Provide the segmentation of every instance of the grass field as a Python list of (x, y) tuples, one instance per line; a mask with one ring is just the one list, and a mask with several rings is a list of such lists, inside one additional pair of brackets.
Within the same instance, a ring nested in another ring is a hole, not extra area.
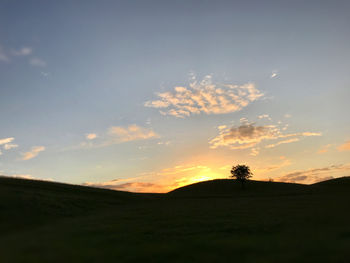
[(308, 186), (296, 184), (250, 181), (245, 190), (241, 190), (239, 184), (231, 180), (218, 180), (203, 182), (178, 189), (167, 194), (139, 194), (54, 183), (18, 179), (0, 178), (0, 262), (350, 262), (350, 178), (341, 178)]

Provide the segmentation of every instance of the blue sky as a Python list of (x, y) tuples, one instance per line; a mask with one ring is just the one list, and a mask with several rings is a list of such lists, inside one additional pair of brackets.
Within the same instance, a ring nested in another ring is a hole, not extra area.
[(345, 1), (63, 1), (0, 1), (0, 148), (0, 174), (106, 187), (135, 191), (165, 191), (184, 184), (212, 178), (226, 178), (229, 174), (229, 167), (238, 163), (246, 163), (252, 167), (256, 179), (272, 178), (276, 180), (308, 183), (349, 174), (350, 125), (348, 116), (350, 88), (350, 3)]

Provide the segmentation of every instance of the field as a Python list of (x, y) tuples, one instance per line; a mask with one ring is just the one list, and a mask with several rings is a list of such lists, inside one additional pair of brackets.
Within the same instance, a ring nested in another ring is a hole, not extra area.
[(243, 191), (235, 181), (225, 179), (204, 182), (181, 188), (167, 194), (138, 194), (47, 182), (5, 178), (0, 178), (0, 262), (7, 262), (350, 262), (350, 178), (346, 177), (312, 185), (289, 184), (285, 183), (249, 181)]

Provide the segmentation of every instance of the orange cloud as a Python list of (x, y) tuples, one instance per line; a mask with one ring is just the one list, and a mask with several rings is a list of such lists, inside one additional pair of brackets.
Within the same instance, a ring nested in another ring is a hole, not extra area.
[(97, 138), (97, 134), (93, 133), (89, 133), (88, 135), (87, 133), (85, 137), (87, 138), (85, 139), (92, 140)]
[(264, 147), (269, 148), (273, 148), (279, 145), (284, 144), (295, 142), (299, 141), (301, 139), (297, 138), (290, 138), (292, 139), (283, 140), (278, 142), (274, 144), (267, 145)]
[(153, 130), (141, 127), (135, 124), (131, 125), (127, 126), (129, 127), (114, 126), (109, 129), (109, 134), (114, 137), (114, 139), (120, 142), (124, 142), (138, 140), (142, 140), (151, 138), (155, 137), (159, 137), (158, 136)]
[(14, 137), (10, 137), (8, 138), (0, 139), (0, 145), (11, 143), (14, 139)]
[(327, 144), (329, 145), (326, 145), (320, 148), (317, 153), (320, 154), (327, 153), (328, 152), (330, 147), (332, 147), (332, 144)]
[(350, 171), (350, 164), (341, 164), (339, 165), (332, 165), (327, 167), (319, 168), (314, 168), (306, 170), (297, 171), (289, 173), (281, 177), (273, 178), (277, 181), (287, 182), (294, 183), (303, 183), (310, 184), (330, 179), (341, 176), (345, 176), (348, 171)]
[(220, 178), (227, 178), (227, 176), (221, 172), (218, 172), (210, 167), (199, 165), (179, 165), (174, 167), (164, 169), (158, 172), (145, 173), (133, 178), (111, 180), (111, 181), (93, 183), (89, 182), (84, 183), (83, 185), (119, 190), (137, 192), (150, 192), (161, 193), (168, 192), (179, 187), (197, 182)]
[(350, 140), (348, 141), (343, 144), (337, 147), (339, 148), (336, 148), (340, 151), (349, 151), (350, 149)]
[(26, 152), (22, 154), (22, 160), (28, 160), (34, 158), (41, 152), (45, 150), (45, 147), (43, 146), (34, 146), (36, 147), (32, 147), (31, 151)]

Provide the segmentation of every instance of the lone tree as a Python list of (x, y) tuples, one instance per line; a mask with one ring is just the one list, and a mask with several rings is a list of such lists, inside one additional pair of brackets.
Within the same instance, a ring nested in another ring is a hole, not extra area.
[(245, 183), (248, 179), (252, 177), (253, 173), (251, 172), (249, 167), (246, 165), (235, 165), (237, 166), (233, 166), (231, 170), (231, 177), (235, 179), (240, 182), (241, 182), (241, 186), (243, 190), (245, 187)]

